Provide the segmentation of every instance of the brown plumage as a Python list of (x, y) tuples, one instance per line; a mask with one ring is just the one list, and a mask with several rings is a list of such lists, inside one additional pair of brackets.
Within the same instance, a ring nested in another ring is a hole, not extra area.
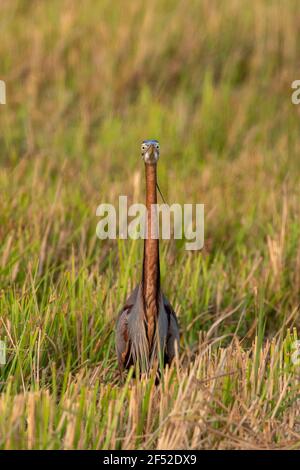
[[(152, 220), (151, 208), (153, 204), (157, 204), (156, 181), (156, 164), (149, 164), (145, 163), (146, 181), (146, 198), (147, 220), (147, 236), (144, 245), (143, 277), (142, 281), (145, 312), (147, 328), (147, 335), (150, 346), (151, 344), (152, 346), (156, 321), (158, 314), (158, 298), (157, 298), (160, 286), (159, 245), (158, 238), (154, 239), (151, 239), (151, 218)], [(155, 231), (155, 221), (152, 226)]]
[(158, 236), (154, 238), (157, 228), (157, 215), (152, 209), (152, 205), (157, 203), (157, 178), (156, 173), (159, 154), (159, 146), (157, 141), (144, 141), (142, 145), (142, 155), (145, 162), (146, 186), (147, 230), (144, 245), (143, 271), (141, 283), (136, 287), (127, 300), (118, 317), (116, 329), (116, 346), (119, 368), (124, 369), (138, 363), (141, 370), (148, 371), (160, 352), (165, 364), (170, 364), (175, 354), (176, 343), (179, 349), (179, 330), (176, 315), (169, 302), (163, 294), (160, 285), (159, 244)]

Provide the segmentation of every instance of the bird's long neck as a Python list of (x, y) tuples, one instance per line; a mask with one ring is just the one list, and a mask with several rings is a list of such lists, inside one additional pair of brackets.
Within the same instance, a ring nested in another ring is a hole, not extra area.
[(150, 347), (152, 343), (155, 329), (156, 320), (158, 315), (158, 295), (160, 287), (159, 247), (158, 234), (155, 239), (151, 237), (151, 228), (152, 226), (152, 237), (156, 230), (157, 218), (157, 214), (153, 211), (152, 206), (157, 203), (156, 180), (156, 164), (145, 164), (146, 176), (146, 188), (147, 228), (147, 232), (144, 244), (143, 275), (142, 285), (147, 328), (147, 333)]

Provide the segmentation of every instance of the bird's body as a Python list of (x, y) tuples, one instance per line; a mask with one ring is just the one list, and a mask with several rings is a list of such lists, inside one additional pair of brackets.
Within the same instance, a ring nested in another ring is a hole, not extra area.
[(160, 281), (159, 246), (158, 237), (156, 233), (157, 227), (157, 214), (153, 209), (157, 202), (157, 194), (156, 190), (157, 184), (156, 174), (157, 162), (159, 155), (159, 146), (157, 141), (144, 141), (142, 145), (142, 155), (145, 161), (146, 183), (147, 231), (144, 246), (143, 273), (141, 282), (130, 295), (119, 315), (116, 328), (116, 346), (119, 368), (123, 369), (138, 364), (141, 370), (148, 371), (154, 361), (160, 357), (165, 364), (170, 364), (175, 355), (176, 343), (179, 348), (179, 330), (175, 312), (161, 290)]

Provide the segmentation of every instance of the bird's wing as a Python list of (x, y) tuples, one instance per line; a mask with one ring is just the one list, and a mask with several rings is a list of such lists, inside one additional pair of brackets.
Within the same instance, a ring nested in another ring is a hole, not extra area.
[(116, 328), (116, 349), (119, 367), (121, 370), (125, 367), (128, 360), (130, 345), (128, 331), (128, 316), (135, 302), (137, 296), (138, 290), (138, 285), (132, 292), (126, 301), (125, 305), (119, 313)]
[(163, 297), (164, 306), (168, 315), (169, 317), (170, 315), (170, 319), (173, 318), (178, 329), (179, 331), (179, 327), (177, 317), (175, 312), (169, 301), (164, 294)]
[[(176, 314), (170, 303), (167, 298), (163, 296), (164, 305), (166, 312), (168, 316), (168, 332), (166, 342), (166, 363), (170, 364), (175, 356), (176, 346), (179, 351), (179, 339), (180, 341), (179, 332), (179, 327), (177, 319)], [(176, 345), (177, 342), (177, 347)]]

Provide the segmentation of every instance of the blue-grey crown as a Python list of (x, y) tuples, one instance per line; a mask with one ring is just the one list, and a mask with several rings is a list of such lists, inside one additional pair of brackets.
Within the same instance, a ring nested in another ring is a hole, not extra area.
[(148, 140), (143, 140), (143, 143), (149, 145), (153, 144), (157, 144), (159, 143), (158, 140), (152, 139), (146, 139)]

